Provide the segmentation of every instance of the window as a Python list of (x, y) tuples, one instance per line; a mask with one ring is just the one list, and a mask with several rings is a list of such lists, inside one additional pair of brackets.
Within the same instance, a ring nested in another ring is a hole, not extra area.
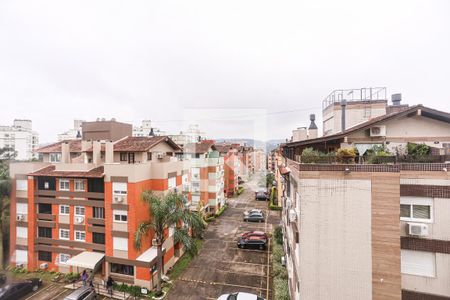
[(28, 260), (28, 251), (26, 250), (16, 250), (15, 253), (16, 259), (15, 257), (15, 262), (18, 263), (24, 263), (26, 264)]
[(120, 161), (127, 161), (127, 153), (123, 152), (121, 152), (120, 155)]
[(16, 228), (16, 234), (17, 238), (27, 238), (28, 236), (28, 229), (27, 227), (23, 227), (19, 226), (17, 227)]
[(409, 250), (405, 250), (401, 249), (401, 271), (403, 274), (407, 274), (428, 277), (435, 277), (436, 254), (433, 252), (429, 252)]
[(93, 218), (102, 219), (104, 219), (104, 214), (105, 216), (104, 209), (103, 207), (102, 207), (93, 207)]
[(61, 153), (50, 153), (49, 157), (49, 161), (53, 163), (57, 163), (61, 161)]
[(76, 241), (80, 241), (84, 242), (85, 240), (85, 231), (75, 231), (75, 239)]
[(59, 214), (62, 215), (69, 215), (70, 211), (70, 206), (68, 205), (60, 205), (59, 208)]
[(150, 161), (152, 160), (152, 152), (148, 152), (147, 155), (147, 160)]
[(26, 203), (17, 203), (16, 206), (16, 214), (28, 214), (28, 204)]
[(19, 191), (27, 191), (28, 189), (28, 181), (25, 179), (21, 180), (23, 179), (20, 179), (16, 180), (16, 190)]
[(84, 216), (85, 214), (85, 207), (83, 206), (75, 206), (75, 216)]
[(60, 179), (59, 182), (59, 190), (62, 191), (69, 191), (70, 189), (70, 181), (67, 179)]
[(52, 214), (52, 208), (51, 204), (45, 204), (42, 203), (38, 204), (38, 213), (43, 214)]
[(127, 211), (119, 210), (113, 210), (113, 216), (114, 222), (119, 222), (126, 223), (127, 221)]
[(120, 195), (127, 195), (127, 183), (121, 182), (113, 182), (113, 194)]
[(47, 227), (38, 227), (38, 237), (48, 238), (52, 238), (52, 229)]
[(116, 273), (125, 275), (134, 276), (134, 267), (130, 265), (126, 265), (120, 264), (111, 263), (110, 265), (111, 269), (110, 267), (112, 273)]
[(188, 174), (184, 174), (183, 176), (182, 174), (182, 183), (184, 184), (188, 184), (189, 183), (188, 180)]
[(93, 232), (92, 235), (93, 239), (93, 243), (99, 244), (103, 244), (104, 246), (105, 242), (105, 235), (106, 234), (102, 233)]
[(172, 178), (168, 178), (168, 188), (171, 189), (176, 187), (176, 177), (170, 177)]
[(128, 251), (128, 239), (126, 238), (117, 237), (113, 237), (113, 249), (118, 250), (124, 251)]
[(70, 236), (70, 230), (68, 229), (59, 229), (59, 238), (63, 240), (69, 240)]
[(433, 213), (433, 198), (417, 197), (401, 197), (400, 202), (401, 202), (400, 207), (400, 219), (403, 221), (411, 221), (428, 222), (428, 223), (433, 221), (432, 213)]
[(47, 251), (38, 251), (38, 260), (42, 261), (51, 262), (52, 262), (52, 253)]
[(75, 191), (85, 191), (85, 189), (84, 180), (75, 180), (75, 189), (74, 187)]
[(70, 258), (71, 256), (68, 254), (60, 253), (59, 256), (58, 260), (60, 264), (66, 264), (66, 263)]

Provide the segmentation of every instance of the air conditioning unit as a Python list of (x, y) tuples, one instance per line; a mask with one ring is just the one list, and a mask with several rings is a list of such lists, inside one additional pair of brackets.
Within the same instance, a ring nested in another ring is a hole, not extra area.
[(164, 157), (163, 153), (159, 152), (158, 154), (157, 152), (157, 156), (156, 154), (157, 159), (163, 159)]
[(297, 214), (295, 210), (296, 209), (290, 209), (289, 212), (289, 221), (291, 222), (295, 222), (297, 218)]
[(114, 196), (114, 201), (120, 203), (124, 201), (124, 197), (122, 196)]
[(41, 263), (39, 267), (39, 268), (44, 270), (48, 268), (48, 263)]
[(407, 223), (407, 232), (410, 236), (414, 236), (423, 237), (428, 236), (428, 226), (427, 224), (419, 223)]
[(381, 137), (386, 136), (386, 126), (375, 126), (370, 128), (370, 136), (373, 137)]
[(157, 244), (157, 240), (156, 239), (152, 239), (152, 246), (155, 246), (156, 248)]
[(84, 217), (76, 217), (75, 220), (76, 223), (80, 224), (84, 222)]
[(16, 220), (19, 221), (23, 221), (24, 219), (24, 215), (19, 214), (16, 216)]

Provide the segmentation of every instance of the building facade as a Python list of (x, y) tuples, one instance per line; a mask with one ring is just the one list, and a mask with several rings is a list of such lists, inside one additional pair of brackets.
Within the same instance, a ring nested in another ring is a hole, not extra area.
[[(161, 194), (176, 190), (181, 191), (183, 177), (189, 172), (173, 154), (181, 149), (167, 137), (131, 137), (131, 127), (126, 124), (97, 124), (91, 121), (84, 129), (83, 136), (87, 137), (94, 135), (96, 139), (71, 140), (56, 143), (39, 149), (44, 162), (11, 164), (11, 176), (13, 180), (13, 189), (11, 197), (11, 217), (10, 248), (11, 264), (23, 266), (29, 270), (44, 269), (62, 272), (79, 272), (83, 269), (93, 270), (96, 275), (105, 278), (110, 275), (116, 281), (152, 288), (156, 274), (156, 249), (152, 244), (152, 234), (143, 242), (142, 251), (134, 249), (133, 238), (139, 223), (148, 219), (148, 209), (141, 199), (142, 192), (148, 190)], [(173, 243), (173, 230), (168, 228), (164, 245), (164, 270), (170, 268), (182, 253), (182, 246)]]
[[(388, 113), (351, 127), (342, 132), (312, 139), (304, 139), (282, 145), (284, 160), (278, 166), (278, 181), (282, 183), (281, 198), (283, 205), (283, 223), (290, 292), (293, 299), (327, 299), (331, 298), (348, 299), (450, 299), (450, 260), (449, 210), (447, 206), (450, 202), (450, 181), (448, 148), (450, 144), (450, 114), (422, 106), (418, 105), (393, 110), (387, 106)], [(307, 148), (327, 153), (341, 149), (355, 149), (357, 156), (350, 159), (334, 156), (317, 157), (315, 162), (301, 154)], [(429, 150), (419, 155), (412, 151), (416, 146)], [(373, 149), (383, 149), (383, 153), (378, 156)]]
[(72, 128), (67, 131), (57, 135), (57, 140), (60, 141), (68, 140), (79, 139), (81, 138), (82, 124), (82, 123), (86, 121), (82, 120), (77, 120), (77, 119), (73, 121), (73, 128)]
[(39, 137), (38, 133), (32, 130), (32, 120), (25, 120), (15, 119), (12, 126), (0, 126), (0, 148), (6, 148), (11, 149), (11, 153), (16, 153), (15, 160), (26, 160), (37, 159), (38, 155), (34, 151), (38, 148), (39, 142)]

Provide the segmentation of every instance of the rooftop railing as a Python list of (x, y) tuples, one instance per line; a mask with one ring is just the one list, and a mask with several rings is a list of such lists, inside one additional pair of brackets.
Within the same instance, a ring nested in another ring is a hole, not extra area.
[(410, 155), (381, 156), (374, 155), (368, 156), (345, 157), (341, 157), (334, 155), (325, 155), (321, 156), (296, 156), (295, 161), (302, 164), (391, 164), (414, 163), (450, 163), (450, 155), (426, 155), (422, 156)]
[(370, 88), (350, 89), (334, 90), (324, 99), (322, 105), (322, 109), (326, 108), (332, 104), (338, 102), (340, 102), (345, 99), (349, 102), (356, 101), (370, 101), (383, 100), (387, 100), (387, 96), (386, 87), (368, 87)]

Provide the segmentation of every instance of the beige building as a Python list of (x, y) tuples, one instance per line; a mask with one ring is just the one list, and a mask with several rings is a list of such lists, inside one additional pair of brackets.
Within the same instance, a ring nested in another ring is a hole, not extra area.
[[(450, 209), (450, 158), (449, 154), (450, 136), (450, 114), (422, 106), (417, 105), (398, 109), (386, 108), (390, 113), (378, 116), (360, 124), (352, 126), (341, 132), (313, 139), (304, 139), (283, 145), (284, 160), (278, 167), (282, 184), (283, 221), (290, 291), (292, 299), (450, 299)], [(316, 157), (316, 161), (307, 160), (301, 154), (305, 148), (311, 148), (328, 154), (340, 148), (356, 148), (358, 157), (344, 158), (331, 155), (324, 157)], [(374, 153), (374, 145), (383, 149), (383, 155)], [(420, 154), (413, 152), (417, 147), (428, 150)]]

